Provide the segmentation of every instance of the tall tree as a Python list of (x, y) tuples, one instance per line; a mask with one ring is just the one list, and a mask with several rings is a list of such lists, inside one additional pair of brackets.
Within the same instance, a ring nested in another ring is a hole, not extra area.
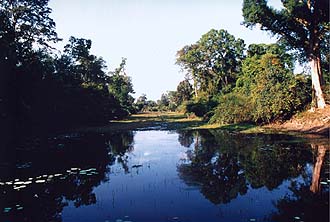
[(68, 44), (64, 48), (64, 55), (58, 60), (65, 63), (68, 59), (71, 64), (71, 71), (74, 76), (74, 78), (85, 82), (106, 83), (107, 77), (104, 71), (106, 67), (105, 62), (102, 57), (98, 57), (89, 53), (92, 45), (92, 41), (88, 39), (78, 38), (71, 36)]
[(329, 0), (303, 0), (299, 1), (295, 0), (281, 0), (284, 8), (280, 10), (275, 9), (267, 4), (267, 0), (244, 0), (243, 5), (243, 9), (244, 25), (251, 28), (258, 24), (262, 29), (270, 32), (284, 41), (293, 49), (298, 50), (304, 58), (308, 60), (311, 68), (312, 78), (312, 87), (315, 92), (316, 104), (318, 108), (323, 108), (326, 106), (321, 86), (322, 84), (323, 78), (321, 66), (321, 55), (320, 53), (321, 45), (329, 32)]
[(22, 95), (28, 91), (28, 86), (23, 80), (36, 73), (28, 72), (31, 69), (35, 70), (34, 64), (38, 58), (38, 50), (42, 48), (49, 48), (49, 43), (58, 41), (59, 39), (55, 30), (55, 23), (50, 16), (51, 10), (48, 6), (48, 0), (0, 0), (0, 71), (0, 108), (1, 120), (5, 119), (11, 121), (17, 121), (17, 114), (19, 107), (26, 106), (27, 101), (24, 101)]
[(208, 32), (202, 36), (198, 43), (200, 45), (200, 49), (202, 57), (202, 61), (201, 66), (202, 72), (205, 77), (207, 85), (207, 91), (212, 95), (219, 93), (220, 91), (224, 92), (231, 88), (236, 79), (237, 75), (240, 71), (242, 61), (244, 57), (244, 53), (245, 45), (243, 40), (235, 37), (223, 29), (219, 30), (212, 29)]
[[(55, 31), (55, 22), (50, 18), (51, 8), (48, 7), (48, 0), (1, 0), (0, 3), (1, 30), (0, 35), (1, 41), (6, 41), (9, 45), (17, 47), (17, 49), (24, 50), (24, 48), (31, 49), (32, 46), (49, 46), (49, 42), (55, 42), (59, 40)], [(24, 53), (18, 50), (17, 53)]]
[(192, 87), (188, 80), (183, 80), (178, 84), (176, 94), (176, 101), (179, 106), (180, 103), (181, 105), (183, 101), (187, 101), (191, 99), (192, 95), (192, 91), (193, 91)]
[(195, 95), (197, 95), (196, 91), (204, 92), (208, 95), (214, 95), (220, 92), (224, 92), (231, 88), (236, 79), (237, 74), (240, 70), (241, 63), (244, 56), (243, 52), (245, 47), (244, 41), (241, 39), (237, 39), (225, 30), (218, 30), (212, 29), (201, 37), (201, 39), (196, 43), (190, 46), (186, 46), (177, 53), (177, 64), (179, 65), (191, 75), (194, 82)]
[(181, 66), (182, 70), (186, 71), (186, 78), (188, 79), (192, 79), (193, 83), (194, 92), (196, 99), (198, 96), (198, 91), (200, 79), (199, 78), (199, 65), (201, 62), (201, 57), (200, 52), (198, 48), (198, 44), (191, 44), (193, 45), (189, 45), (185, 46), (177, 52), (177, 56), (176, 63), (177, 65)]
[(111, 94), (120, 102), (121, 106), (125, 108), (130, 112), (132, 112), (133, 107), (134, 99), (131, 94), (132, 94), (136, 93), (134, 91), (131, 77), (126, 74), (125, 69), (126, 62), (126, 58), (122, 58), (122, 61), (119, 67), (119, 68), (114, 69), (116, 70), (112, 72), (109, 72), (110, 77), (108, 83), (108, 89)]

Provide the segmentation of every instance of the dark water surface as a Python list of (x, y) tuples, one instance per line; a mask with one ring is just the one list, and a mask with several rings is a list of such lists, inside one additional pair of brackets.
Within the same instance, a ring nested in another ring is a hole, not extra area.
[(205, 221), (329, 221), (329, 141), (307, 141), (284, 135), (245, 135), (213, 130), (200, 131), (147, 131), (108, 133), (75, 133), (18, 139), (10, 150), (4, 150), (0, 159), (0, 221), (37, 221), (89, 222), (94, 221), (103, 222), (128, 221), (137, 222), (180, 221), (184, 222)]

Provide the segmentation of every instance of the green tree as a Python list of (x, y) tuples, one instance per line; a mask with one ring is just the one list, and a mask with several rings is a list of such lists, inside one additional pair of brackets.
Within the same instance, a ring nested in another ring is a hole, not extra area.
[(200, 76), (199, 65), (201, 62), (201, 56), (198, 48), (198, 44), (191, 44), (193, 45), (189, 45), (185, 46), (177, 52), (177, 56), (176, 63), (178, 65), (182, 68), (183, 71), (186, 71), (186, 77), (189, 81), (191, 79), (193, 82), (193, 86), (194, 92), (196, 99), (198, 96), (198, 90), (200, 87), (200, 83), (201, 81)]
[(169, 106), (170, 100), (169, 102), (169, 97), (167, 93), (163, 93), (161, 96), (160, 100), (157, 101), (157, 103), (161, 109), (165, 109)]
[(217, 94), (220, 92), (227, 92), (232, 88), (237, 76), (240, 71), (241, 64), (244, 54), (243, 54), (245, 45), (243, 39), (237, 39), (225, 30), (216, 30), (212, 29), (201, 37), (201, 39), (195, 44), (190, 46), (186, 46), (177, 53), (177, 64), (179, 65), (191, 75), (194, 82), (195, 91), (198, 90), (212, 96)]
[(106, 65), (104, 60), (100, 57), (90, 54), (90, 50), (92, 45), (92, 41), (88, 39), (78, 38), (71, 36), (68, 44), (64, 48), (64, 54), (60, 60), (64, 62), (69, 59), (69, 65), (71, 62), (71, 67), (70, 74), (74, 76), (74, 79), (79, 80), (77, 81), (88, 83), (88, 82), (101, 83), (105, 84), (107, 77), (105, 73)]
[(138, 97), (135, 103), (135, 106), (138, 112), (140, 112), (144, 110), (144, 109), (147, 105), (147, 98), (146, 94), (142, 94), (142, 95)]
[(150, 100), (146, 101), (146, 103), (145, 110), (143, 111), (158, 111), (158, 106), (156, 102), (152, 100)]
[(225, 30), (216, 30), (212, 29), (207, 33), (203, 35), (199, 42), (201, 52), (203, 60), (201, 65), (202, 71), (207, 80), (207, 91), (212, 95), (216, 94), (220, 91), (225, 92), (233, 86), (231, 84), (235, 82), (237, 75), (240, 71), (242, 59), (245, 58), (243, 54), (245, 47), (244, 41), (241, 39), (234, 39), (236, 38)]
[(312, 87), (315, 93), (317, 107), (322, 108), (326, 106), (321, 86), (323, 78), (321, 66), (321, 46), (329, 31), (329, 0), (305, 0), (301, 1), (291, 0), (281, 0), (284, 8), (279, 10), (267, 5), (267, 0), (244, 0), (243, 9), (244, 24), (248, 27), (253, 27), (258, 24), (260, 25), (262, 30), (266, 30), (277, 36), (279, 36), (282, 41), (286, 42), (288, 46), (299, 51), (303, 57), (309, 61), (312, 75)]
[(49, 42), (57, 42), (59, 39), (55, 30), (55, 22), (50, 17), (51, 10), (48, 6), (48, 0), (2, 0), (0, 4), (1, 31), (0, 34), (1, 42), (6, 42), (8, 47), (16, 48), (12, 53), (17, 53), (19, 58), (23, 56), (27, 49), (31, 50), (34, 47), (49, 47)]
[[(289, 72), (293, 72), (294, 66), (294, 60), (293, 56), (287, 53), (286, 48), (278, 44), (252, 44), (248, 46), (247, 52), (247, 56), (244, 61), (242, 65), (242, 73), (237, 80), (236, 84), (239, 88), (239, 91), (245, 94), (245, 95), (249, 95), (251, 91), (251, 85), (257, 84), (258, 79), (256, 76), (262, 77), (263, 76), (258, 74), (264, 72), (264, 68), (261, 64), (261, 59), (265, 54), (274, 55), (278, 58), (277, 64), (281, 63), (281, 68), (285, 69)], [(265, 64), (267, 63), (262, 63)]]
[(189, 101), (191, 99), (192, 95), (193, 89), (191, 85), (188, 80), (184, 80), (179, 83), (176, 90), (175, 100), (178, 105), (182, 104), (185, 101)]
[(293, 56), (287, 53), (285, 49), (277, 44), (272, 44), (268, 45), (262, 44), (253, 44), (248, 47), (247, 56), (242, 65), (242, 72), (236, 82), (236, 86), (233, 92), (220, 96), (218, 100), (219, 104), (215, 110), (210, 122), (227, 123), (252, 122), (263, 123), (278, 120), (283, 120), (288, 118), (298, 111), (304, 108), (310, 101), (308, 78), (303, 75), (293, 75)]
[[(31, 61), (36, 57), (34, 51), (43, 48), (48, 48), (50, 42), (57, 42), (59, 39), (55, 31), (55, 23), (50, 17), (51, 10), (48, 6), (48, 0), (2, 0), (0, 3), (0, 68), (1, 72), (0, 79), (0, 112), (3, 117), (17, 119), (11, 115), (16, 115), (20, 106), (27, 103), (21, 100), (19, 90), (25, 91), (28, 85), (21, 81), (19, 73), (25, 68), (24, 65), (30, 64), (26, 60)], [(25, 73), (25, 75), (29, 75), (32, 73)]]
[(178, 96), (178, 95), (177, 91), (168, 91), (167, 93), (169, 102), (168, 109), (171, 111), (175, 111), (177, 109), (178, 105), (179, 105), (177, 100)]
[(109, 72), (110, 77), (108, 83), (108, 89), (111, 94), (120, 102), (121, 106), (125, 108), (128, 112), (133, 112), (133, 107), (134, 99), (131, 94), (135, 93), (134, 92), (131, 76), (130, 78), (125, 72), (126, 58), (122, 58), (122, 61), (119, 67), (113, 72)]

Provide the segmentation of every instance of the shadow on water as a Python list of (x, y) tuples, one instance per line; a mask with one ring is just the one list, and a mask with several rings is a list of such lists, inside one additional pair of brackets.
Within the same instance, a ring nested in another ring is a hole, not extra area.
[[(264, 187), (271, 191), (278, 188), (285, 181), (291, 181), (290, 190), (284, 198), (279, 200), (274, 204), (278, 212), (268, 216), (263, 220), (270, 221), (329, 221), (329, 147), (328, 140), (321, 142), (304, 142), (300, 139), (284, 135), (249, 135), (237, 134), (226, 131), (212, 130), (203, 130), (199, 131), (179, 131), (179, 141), (181, 145), (190, 148), (187, 152), (188, 161), (178, 166), (179, 177), (189, 186), (197, 187), (207, 200), (215, 204), (226, 204), (241, 195), (245, 195), (249, 189), (256, 189)], [(314, 166), (311, 173), (308, 173), (310, 166)], [(294, 179), (300, 177), (299, 181)]]
[(288, 195), (276, 202), (276, 206), (279, 211), (271, 216), (274, 221), (292, 221), (292, 217), (297, 221), (329, 221), (329, 182), (330, 184), (329, 175), (330, 166), (329, 153), (329, 144), (319, 144), (311, 143), (311, 147), (313, 152), (313, 161), (314, 165), (313, 167), (312, 178), (307, 178), (302, 182), (299, 183), (295, 182), (291, 183), (290, 188), (292, 195)]
[(62, 221), (61, 213), (64, 207), (67, 206), (69, 201), (73, 202), (75, 207), (92, 204), (96, 204), (96, 197), (92, 190), (107, 180), (108, 167), (115, 163), (120, 163), (127, 173), (128, 171), (126, 153), (133, 151), (133, 143), (134, 133), (130, 131), (124, 133), (94, 134), (96, 133), (80, 134), (76, 133), (52, 136), (19, 138), (8, 147), (10, 151), (2, 149), (2, 152), (10, 153), (10, 157), (0, 163), (0, 221)]
[[(205, 211), (201, 212), (206, 219), (212, 216), (207, 212), (214, 206), (225, 206), (237, 200), (254, 190), (265, 190), (274, 192), (285, 183), (289, 184), (285, 196), (275, 199), (273, 204), (275, 211), (269, 210), (266, 216), (258, 208), (254, 211), (261, 214), (257, 220), (272, 221), (329, 221), (329, 146), (328, 141), (305, 141), (288, 135), (247, 135), (221, 130), (183, 130), (177, 132), (179, 145), (174, 150), (175, 155), (180, 152), (185, 152), (185, 157), (174, 163), (174, 173), (179, 179), (176, 185), (171, 186), (171, 194), (165, 194), (163, 199), (170, 195), (179, 196), (186, 185), (201, 195), (202, 199), (208, 200), (209, 205), (205, 204)], [(131, 131), (122, 132), (82, 133), (75, 133), (47, 136), (31, 136), (15, 138), (15, 140), (4, 140), (5, 148), (0, 148), (0, 221), (63, 221), (62, 214), (65, 207), (72, 203), (76, 208), (83, 206), (91, 206), (97, 202), (95, 188), (111, 181), (111, 166), (118, 165), (124, 170), (116, 175), (121, 187), (120, 181), (123, 175), (130, 175), (131, 171), (141, 168), (141, 173), (149, 178), (154, 169), (160, 169), (163, 161), (168, 157), (161, 155), (170, 155), (164, 143), (165, 149), (153, 150), (159, 153), (160, 161), (152, 165), (151, 169), (129, 163), (134, 157), (134, 138), (136, 133)], [(190, 216), (191, 211), (182, 204), (180, 209), (189, 221), (196, 221)], [(146, 136), (139, 146), (159, 146), (157, 139), (155, 144), (150, 145), (150, 141), (145, 141)], [(155, 198), (143, 193), (146, 202)], [(152, 209), (133, 209), (139, 211), (152, 213)], [(132, 198), (139, 194), (126, 192)], [(147, 158), (149, 154), (145, 151), (142, 158)], [(218, 221), (217, 217), (212, 217), (210, 221)], [(166, 141), (172, 144), (170, 140), (165, 135)], [(147, 213), (143, 219), (148, 222)], [(259, 195), (264, 195), (264, 191), (260, 191)], [(124, 209), (131, 206), (123, 205)], [(158, 199), (159, 203), (166, 201)], [(194, 201), (189, 198), (188, 202)], [(162, 172), (168, 173), (166, 169)]]

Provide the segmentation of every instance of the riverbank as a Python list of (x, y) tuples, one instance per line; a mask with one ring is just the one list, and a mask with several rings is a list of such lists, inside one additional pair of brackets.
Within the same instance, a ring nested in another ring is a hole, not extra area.
[(261, 126), (250, 124), (233, 124), (227, 125), (213, 124), (209, 124), (201, 119), (201, 118), (189, 116), (183, 113), (167, 112), (154, 112), (134, 114), (123, 120), (116, 120), (110, 121), (110, 123), (101, 127), (94, 127), (84, 128), (83, 131), (98, 131), (102, 132), (111, 131), (134, 130), (178, 130), (201, 129), (220, 129), (244, 133), (280, 133), (300, 135), (329, 136), (330, 120), (330, 108), (328, 105), (326, 109), (313, 111), (315, 112), (306, 111), (298, 114), (288, 121), (280, 123), (274, 123)]
[(197, 117), (190, 117), (182, 113), (170, 112), (146, 112), (144, 113), (134, 114), (122, 120), (114, 120), (110, 121), (107, 125), (99, 127), (93, 127), (83, 128), (83, 131), (100, 131), (104, 132), (109, 131), (136, 130), (172, 130), (189, 129), (193, 129), (203, 127), (207, 127), (208, 123)]
[(322, 109), (317, 109), (312, 112), (310, 110), (299, 113), (294, 116), (289, 120), (283, 123), (275, 123), (269, 124), (264, 126), (265, 129), (269, 129), (276, 130), (284, 132), (293, 132), (303, 134), (312, 134), (328, 136), (329, 138), (330, 120), (330, 108), (329, 104), (326, 108)]

